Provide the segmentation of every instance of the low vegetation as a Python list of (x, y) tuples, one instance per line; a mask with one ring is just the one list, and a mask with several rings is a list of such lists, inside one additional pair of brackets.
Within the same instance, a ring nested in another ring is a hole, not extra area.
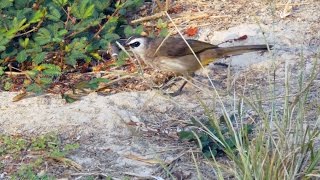
[[(237, 114), (233, 115), (224, 110), (225, 115), (219, 118), (214, 114), (215, 110), (205, 106), (208, 120), (199, 120), (193, 119), (193, 130), (180, 132), (180, 138), (184, 140), (194, 141), (200, 148), (216, 172), (217, 179), (225, 179), (226, 177), (238, 179), (311, 179), (320, 177), (320, 172), (319, 168), (320, 160), (319, 137), (320, 109), (309, 108), (316, 103), (319, 108), (319, 102), (314, 102), (310, 101), (310, 94), (312, 94), (312, 86), (319, 75), (320, 70), (316, 61), (312, 72), (305, 72), (301, 66), (298, 83), (298, 94), (295, 88), (290, 88), (289, 84), (295, 80), (289, 78), (289, 71), (286, 72), (285, 87), (285, 93), (281, 98), (275, 97), (273, 93), (276, 86), (270, 80), (270, 85), (271, 93), (262, 95), (262, 91), (256, 90), (256, 96), (242, 97), (238, 100), (234, 100), (238, 106), (234, 108), (238, 110)], [(255, 116), (251, 117), (251, 125), (245, 116), (245, 109), (253, 109)], [(219, 154), (227, 157), (230, 161), (227, 163), (223, 163), (216, 160)], [(266, 97), (272, 98), (265, 102)], [(201, 173), (197, 177), (202, 178)], [(221, 109), (225, 105), (221, 104)]]
[(55, 179), (56, 176), (49, 175), (48, 168), (52, 170), (52, 167), (62, 165), (74, 169), (79, 169), (82, 167), (71, 160), (67, 158), (67, 155), (78, 148), (79, 148), (79, 143), (66, 143), (62, 142), (58, 135), (54, 134), (47, 134), (34, 137), (11, 136), (2, 134), (0, 137), (0, 172), (7, 172), (3, 175), (10, 177), (12, 179)]
[(72, 72), (89, 72), (96, 66), (101, 70), (106, 70), (112, 66), (119, 66), (124, 63), (121, 54), (118, 61), (114, 61), (108, 53), (104, 53), (113, 41), (126, 36), (134, 34), (140, 34), (143, 30), (142, 26), (134, 28), (128, 25), (126, 14), (129, 12), (133, 12), (142, 5), (143, 1), (139, 0), (114, 1), (110, 0), (86, 0), (82, 1), (66, 0), (41, 1), (29, 0), (2, 0), (0, 6), (0, 14), (1, 18), (0, 25), (0, 89), (14, 91), (19, 90), (38, 93), (45, 91), (59, 81), (59, 76)]

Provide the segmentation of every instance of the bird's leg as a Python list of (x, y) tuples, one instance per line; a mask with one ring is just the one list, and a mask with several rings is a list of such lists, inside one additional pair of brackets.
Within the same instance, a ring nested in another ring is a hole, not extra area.
[(171, 85), (177, 81), (178, 77), (174, 76), (172, 77), (171, 77), (165, 80), (165, 81), (159, 88), (159, 89), (163, 89), (167, 88)]
[(178, 90), (172, 93), (169, 94), (174, 97), (181, 94), (182, 91), (185, 86), (188, 82), (189, 81), (185, 80)]
[(188, 82), (188, 80), (189, 80), (196, 74), (192, 73), (193, 74), (187, 74), (183, 76), (186, 77), (187, 80), (185, 80), (178, 90), (172, 93), (169, 93), (170, 95), (174, 97), (175, 96), (180, 95), (183, 89)]

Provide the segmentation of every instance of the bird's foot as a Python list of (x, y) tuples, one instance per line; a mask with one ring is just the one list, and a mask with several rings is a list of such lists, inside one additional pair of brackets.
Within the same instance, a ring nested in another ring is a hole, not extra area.
[(166, 92), (163, 94), (168, 95), (172, 97), (175, 97), (181, 94), (182, 91), (178, 90), (174, 92)]

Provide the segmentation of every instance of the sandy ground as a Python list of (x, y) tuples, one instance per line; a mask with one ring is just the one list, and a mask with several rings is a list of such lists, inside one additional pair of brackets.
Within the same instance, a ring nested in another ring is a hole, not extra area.
[[(233, 16), (225, 19), (214, 19), (212, 23), (200, 28), (198, 39), (216, 44), (229, 39), (237, 38), (244, 35), (248, 35), (248, 39), (240, 42), (223, 44), (228, 45), (269, 43), (274, 45), (273, 51), (265, 53), (252, 53), (220, 60), (231, 64), (230, 73), (227, 68), (210, 65), (198, 73), (195, 79), (204, 84), (196, 83), (202, 90), (188, 84), (182, 95), (173, 98), (165, 96), (156, 90), (141, 92), (124, 92), (108, 96), (101, 96), (93, 93), (72, 104), (68, 104), (59, 96), (50, 94), (27, 98), (17, 102), (12, 102), (12, 98), (18, 93), (0, 92), (0, 132), (8, 134), (18, 134), (35, 135), (50, 132), (57, 132), (65, 137), (80, 143), (80, 148), (68, 157), (83, 166), (82, 172), (69, 171), (53, 172), (60, 177), (78, 178), (82, 176), (81, 173), (103, 173), (118, 178), (135, 174), (131, 177), (143, 177), (147, 179), (164, 179), (168, 178), (161, 164), (166, 164), (169, 171), (174, 175), (181, 176), (185, 179), (195, 179), (197, 175), (190, 151), (197, 149), (193, 144), (179, 141), (177, 132), (185, 127), (190, 121), (191, 117), (200, 118), (204, 116), (204, 111), (198, 99), (202, 98), (209, 107), (220, 107), (212, 89), (207, 88), (208, 82), (205, 75), (208, 72), (228, 111), (233, 112), (233, 95), (228, 93), (235, 91), (241, 93), (245, 88), (248, 95), (252, 89), (258, 88), (263, 92), (268, 92), (268, 80), (273, 78), (272, 65), (276, 67), (276, 95), (283, 96), (284, 88), (285, 68), (287, 64), (291, 78), (290, 84), (293, 90), (297, 87), (298, 65), (301, 60), (305, 64), (304, 68), (305, 72), (310, 72), (320, 46), (320, 0), (310, 0), (299, 6), (294, 6), (289, 16), (280, 19), (280, 13), (284, 7), (280, 5), (273, 9), (265, 2), (258, 1), (239, 3), (205, 1), (193, 4), (200, 11), (206, 11), (210, 8), (215, 9), (215, 13), (223, 15), (228, 14)], [(204, 162), (201, 155), (197, 153), (196, 157), (202, 174), (205, 178), (210, 179), (214, 178), (213, 169)], [(310, 95), (310, 102), (319, 105), (320, 100), (319, 83), (320, 77), (318, 77)], [(220, 109), (216, 108), (217, 114), (221, 114)], [(315, 118), (315, 114), (310, 114), (310, 118)], [(254, 16), (259, 20), (257, 25)], [(290, 93), (295, 93), (299, 90), (294, 90)], [(268, 106), (267, 100), (264, 105)]]

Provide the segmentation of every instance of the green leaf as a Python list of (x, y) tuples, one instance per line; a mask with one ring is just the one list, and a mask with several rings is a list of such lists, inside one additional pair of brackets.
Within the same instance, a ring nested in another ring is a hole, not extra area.
[[(120, 5), (121, 1), (117, 1), (115, 4), (115, 8), (117, 9), (121, 8), (121, 3)], [(122, 5), (123, 7), (123, 4)]]
[(134, 32), (133, 28), (129, 25), (125, 27), (124, 32), (126, 37), (128, 37), (134, 34)]
[(0, 46), (0, 51), (5, 51), (6, 47), (1, 45)]
[(2, 52), (1, 57), (3, 59), (11, 56), (15, 56), (18, 52), (16, 48), (13, 46), (7, 46), (4, 52)]
[(117, 34), (113, 33), (107, 33), (109, 34), (105, 34), (103, 37), (103, 39), (109, 42), (119, 39), (121, 37)]
[(100, 11), (100, 12), (106, 9), (110, 6), (111, 2), (111, 0), (96, 0), (92, 2), (95, 4), (96, 9)]
[(44, 61), (46, 54), (45, 52), (43, 52), (36, 54), (36, 56), (31, 60), (37, 65), (38, 65)]
[(182, 131), (178, 133), (180, 139), (183, 140), (187, 140), (188, 141), (196, 139), (195, 138), (193, 133), (189, 131)]
[(39, 94), (43, 92), (43, 89), (41, 88), (42, 87), (34, 83), (33, 83), (29, 85), (28, 85), (26, 89), (28, 92), (33, 92), (37, 94)]
[(235, 147), (235, 143), (233, 139), (231, 138), (229, 138), (225, 140), (227, 146), (231, 148)]
[(35, 12), (32, 18), (31, 18), (29, 22), (30, 24), (39, 22), (40, 21), (44, 18), (46, 14), (46, 10), (45, 9), (41, 9), (41, 10), (36, 11), (36, 14)]
[(163, 28), (163, 30), (162, 28), (159, 34), (160, 37), (166, 37), (169, 33), (168, 29), (167, 28)]
[(72, 5), (71, 10), (71, 11), (74, 15), (76, 18), (81, 19), (85, 19), (92, 16), (93, 14), (95, 5), (93, 4), (90, 5), (90, 1), (88, 0), (82, 0), (81, 2), (80, 0), (80, 5), (78, 5), (78, 2), (76, 2)]
[(44, 75), (53, 76), (60, 76), (61, 74), (61, 70), (53, 69), (47, 69), (43, 71)]
[(16, 9), (23, 9), (23, 8), (27, 7), (30, 2), (29, 0), (14, 0), (14, 5)]
[(51, 39), (51, 34), (49, 30), (45, 28), (40, 28), (34, 39), (38, 44), (43, 45), (47, 44), (47, 43), (51, 42), (52, 38)]
[(23, 40), (21, 39), (23, 38), (19, 39), (19, 42), (20, 46), (24, 48), (25, 49), (26, 49), (29, 43), (29, 38), (27, 38)]
[(20, 51), (17, 55), (16, 60), (20, 63), (25, 62), (23, 61), (27, 60), (28, 55), (27, 54), (25, 50)]
[(48, 85), (52, 83), (52, 78), (40, 78), (40, 80), (41, 84)]
[(167, 28), (168, 25), (165, 21), (164, 23), (162, 19), (158, 19), (156, 27), (160, 29)]
[(82, 52), (77, 50), (73, 50), (67, 58), (67, 59), (66, 63), (72, 66), (75, 66), (77, 62), (78, 59), (86, 59), (89, 57)]
[(136, 8), (142, 5), (143, 5), (144, 0), (127, 0), (124, 4), (123, 8), (127, 8), (131, 10)]
[(104, 30), (103, 30), (106, 34), (113, 33), (118, 24), (119, 18), (117, 17), (110, 17), (104, 26)]
[(72, 103), (78, 100), (80, 99), (78, 99), (73, 97), (67, 94), (63, 94), (62, 97), (63, 98), (65, 99), (67, 103)]
[(127, 13), (127, 10), (123, 8), (122, 8), (119, 10), (119, 14), (123, 16)]
[(68, 0), (53, 0), (54, 3), (60, 6), (65, 6), (68, 2)]
[(7, 8), (12, 6), (13, 0), (1, 0), (0, 6), (0, 10), (1, 9)]
[(135, 30), (135, 34), (140, 35), (143, 31), (143, 25), (138, 26)]
[(30, 71), (25, 72), (28, 74), (26, 75), (28, 75), (32, 78), (36, 77), (36, 75), (40, 72), (36, 70), (32, 70)]
[(58, 34), (59, 36), (63, 36), (67, 34), (69, 32), (65, 29), (63, 29), (59, 31)]
[(104, 78), (95, 78), (91, 80), (90, 80), (88, 84), (88, 88), (93, 89), (97, 89), (98, 88), (100, 83), (105, 83), (109, 82), (109, 80)]
[(95, 5), (90, 5), (85, 11), (84, 16), (83, 14), (83, 19), (85, 19), (93, 15), (93, 13)]
[(0, 67), (0, 76), (4, 74), (4, 71), (5, 67)]
[(50, 6), (49, 8), (49, 12), (50, 12), (46, 17), (51, 20), (54, 21), (60, 21), (61, 15), (60, 11), (55, 7), (54, 6)]
[(205, 151), (203, 154), (205, 157), (210, 158), (213, 156), (211, 155), (216, 156), (218, 152), (217, 151), (216, 149), (211, 149), (211, 153), (210, 150)]
[(10, 39), (14, 37), (15, 34), (19, 31), (23, 30), (29, 26), (31, 24), (26, 24), (24, 23), (28, 20), (25, 18), (20, 20), (16, 17), (14, 17), (14, 18), (11, 25), (10, 29), (5, 33), (5, 36)]
[(44, 69), (43, 72), (44, 75), (51, 76), (57, 76), (61, 75), (61, 68), (59, 66), (52, 64), (41, 64), (40, 67), (40, 69)]
[(124, 51), (120, 51), (117, 58), (116, 64), (117, 66), (121, 66), (125, 64), (126, 60), (128, 57), (128, 56)]
[(7, 45), (10, 41), (8, 38), (3, 35), (0, 35), (0, 51), (4, 51), (6, 49), (5, 45)]
[(6, 81), (4, 85), (4, 89), (7, 91), (9, 91), (12, 87), (13, 86), (12, 82)]

